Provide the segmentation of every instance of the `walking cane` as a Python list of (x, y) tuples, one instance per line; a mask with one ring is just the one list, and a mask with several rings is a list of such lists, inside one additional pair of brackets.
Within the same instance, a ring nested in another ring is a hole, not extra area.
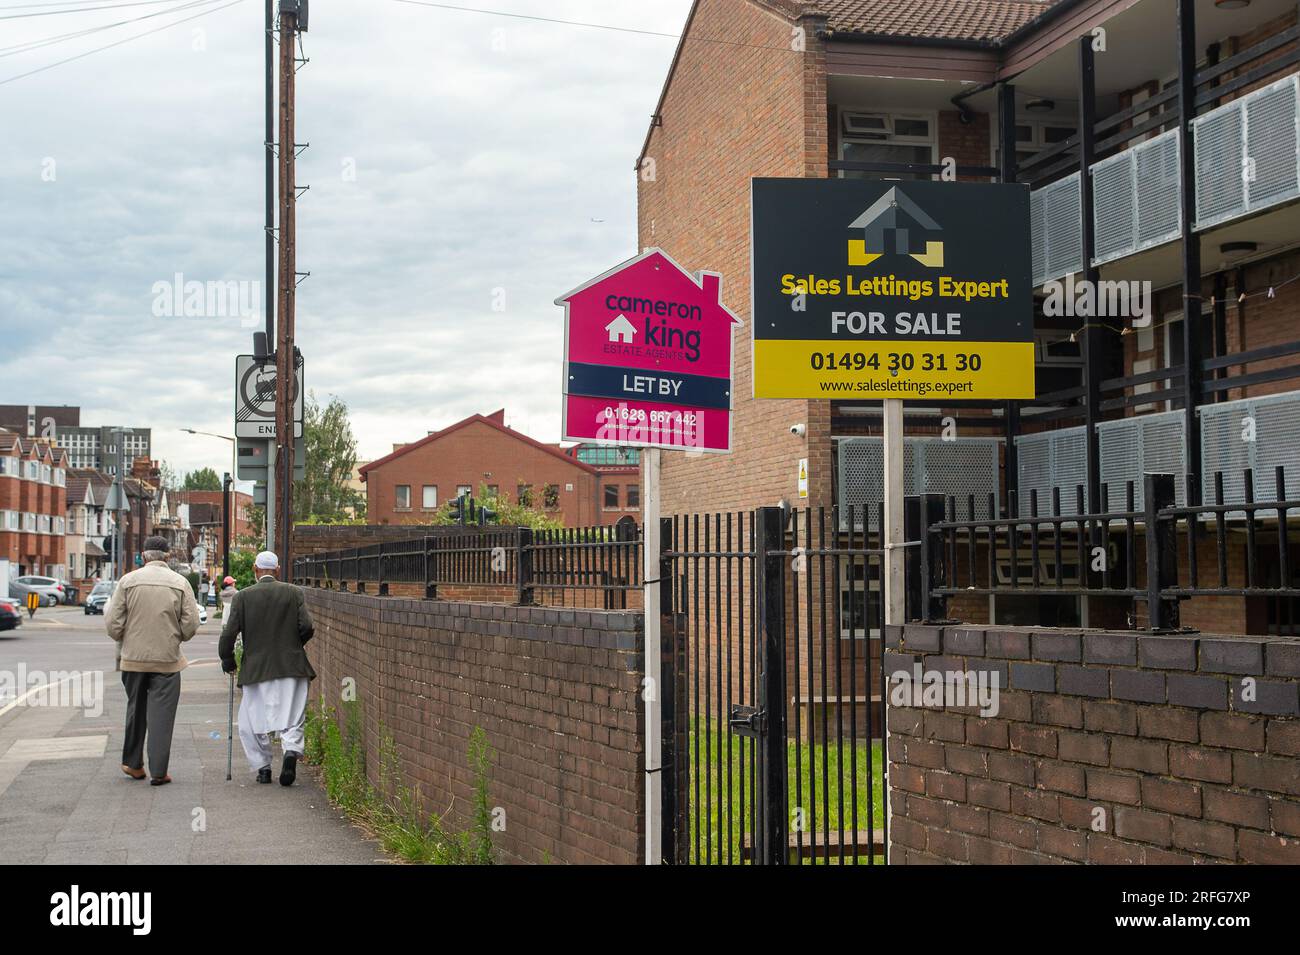
[(229, 676), (228, 733), (228, 760), (226, 781), (231, 781), (232, 777), (233, 743), (233, 706), (235, 677), (233, 671)]

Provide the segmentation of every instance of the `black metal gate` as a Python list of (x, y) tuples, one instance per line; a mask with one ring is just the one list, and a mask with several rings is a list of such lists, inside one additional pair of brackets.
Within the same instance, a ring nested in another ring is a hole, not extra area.
[(881, 664), (883, 617), (879, 515), (870, 523), (862, 509), (773, 509), (680, 517), (663, 521), (662, 589), (664, 717), (664, 858), (682, 864), (884, 863), (884, 679)]

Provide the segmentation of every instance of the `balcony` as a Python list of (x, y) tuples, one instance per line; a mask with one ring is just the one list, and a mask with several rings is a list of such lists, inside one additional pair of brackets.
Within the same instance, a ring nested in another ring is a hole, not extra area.
[[(1202, 449), (1199, 471), (1202, 502), (1217, 503), (1217, 482), (1222, 483), (1222, 504), (1242, 503), (1248, 499), (1244, 473), (1251, 470), (1255, 484), (1251, 492), (1255, 498), (1276, 494), (1282, 499), (1300, 499), (1300, 390), (1269, 396), (1198, 406)], [(1133, 508), (1143, 508), (1143, 474), (1151, 473), (1189, 474), (1183, 428), (1184, 412), (1174, 411), (1118, 419), (1097, 424), (1101, 480), (1107, 496), (1105, 502), (1084, 502), (1089, 511), (1127, 509), (1127, 483), (1133, 484)], [(1061, 513), (1076, 513), (1080, 488), (1086, 488), (1086, 434), (1084, 426), (1019, 436), (1017, 440), (1020, 513), (1027, 516), (1032, 493), (1037, 495), (1039, 515), (1051, 514), (1054, 489), (1060, 493)], [(1184, 506), (1187, 499), (1186, 481), (1176, 483), (1176, 506)], [(1285, 494), (1275, 488), (1276, 468), (1285, 469)]]
[[(1196, 193), (1196, 231), (1205, 232), (1300, 198), (1300, 77), (1293, 74), (1208, 112), (1193, 121)], [(1096, 243), (1092, 266), (1101, 266), (1178, 239), (1181, 233), (1179, 151), (1176, 129), (1139, 143), (1089, 168), (1094, 192), (1093, 224)], [(1033, 279), (1036, 285), (1083, 269), (1080, 229), (1080, 180), (1077, 172), (1031, 192)]]

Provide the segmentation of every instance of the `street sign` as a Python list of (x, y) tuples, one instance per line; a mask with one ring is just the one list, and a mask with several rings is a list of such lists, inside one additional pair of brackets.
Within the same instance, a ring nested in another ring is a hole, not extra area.
[(258, 483), (254, 485), (252, 497), (252, 503), (256, 506), (265, 507), (267, 502), (267, 485), (264, 483)]
[(1028, 186), (1020, 184), (832, 179), (753, 179), (752, 186), (754, 396), (758, 398), (984, 400), (1033, 399), (1035, 392)]
[[(269, 357), (260, 360), (253, 355), (238, 355), (236, 361), (235, 394), (235, 437), (260, 438), (276, 438), (276, 363)], [(303, 359), (299, 354), (295, 368), (295, 380), (292, 392), (295, 424), (294, 433), (296, 438), (302, 438), (304, 412)]]
[[(238, 438), (236, 449), (237, 478), (242, 481), (266, 482), (271, 440), (259, 439)], [(299, 437), (295, 442), (295, 480), (302, 480), (305, 476), (305, 440)]]
[(725, 453), (731, 450), (732, 364), (732, 328), (743, 323), (721, 301), (721, 276), (708, 272), (689, 273), (661, 250), (652, 248), (564, 295), (555, 302), (565, 307), (564, 415), (563, 440), (590, 441), (614, 445)]

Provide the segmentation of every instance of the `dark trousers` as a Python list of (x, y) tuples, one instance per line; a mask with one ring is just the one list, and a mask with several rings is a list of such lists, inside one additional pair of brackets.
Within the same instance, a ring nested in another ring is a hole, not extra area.
[(174, 724), (180, 689), (180, 673), (155, 673), (122, 671), (122, 681), (127, 694), (127, 711), (122, 761), (125, 766), (134, 769), (142, 769), (147, 734), (148, 746), (148, 768), (151, 776), (159, 778), (167, 774)]

